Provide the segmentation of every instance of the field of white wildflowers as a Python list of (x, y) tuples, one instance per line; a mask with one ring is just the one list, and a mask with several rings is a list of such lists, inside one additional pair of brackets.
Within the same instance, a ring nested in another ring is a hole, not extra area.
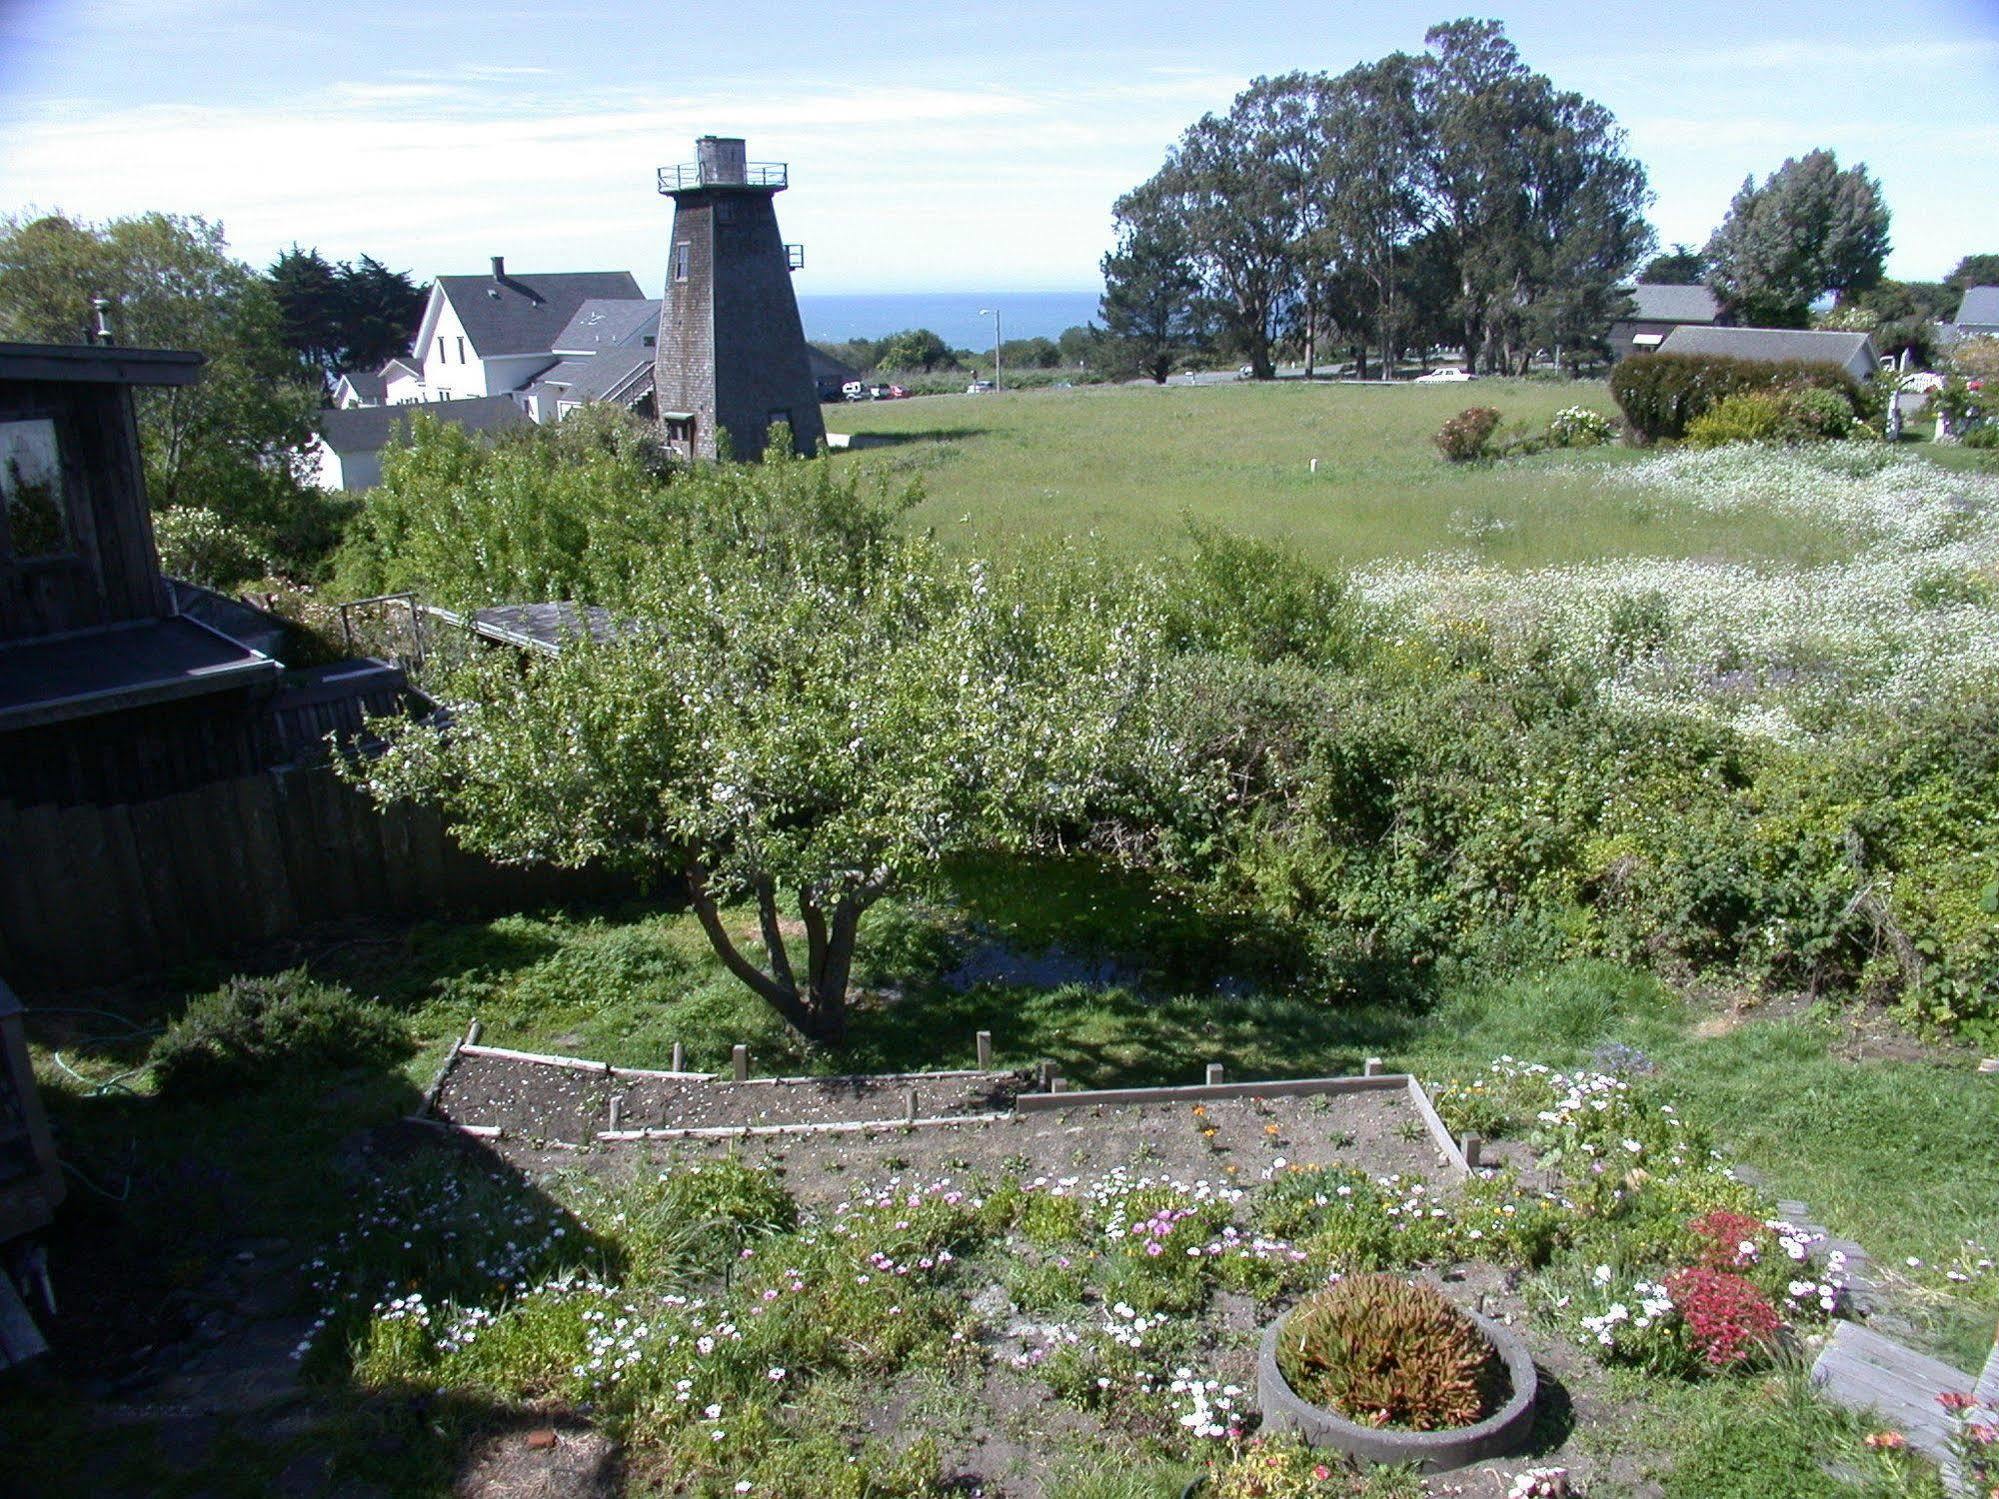
[(1831, 444), (1812, 449), (1741, 445), (1667, 453), (1604, 476), (1599, 489), (1606, 504), (1636, 495), (1656, 504), (1720, 513), (1752, 507), (1837, 529), (1851, 539), (1850, 558), (1812, 568), (1630, 557), (1514, 572), (1451, 556), (1368, 569), (1355, 578), (1361, 592), (1408, 637), (1488, 651), (1500, 662), (1551, 649), (1593, 675), (1614, 700), (1636, 708), (1710, 717), (1771, 738), (1795, 739), (1832, 726), (1850, 712), (1897, 708), (1957, 695), (1999, 677), (1999, 476), (1950, 472), (1920, 458), (1877, 446)]

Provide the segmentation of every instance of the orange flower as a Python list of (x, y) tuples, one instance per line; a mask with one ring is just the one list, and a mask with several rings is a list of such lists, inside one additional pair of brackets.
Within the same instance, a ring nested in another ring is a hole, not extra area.
[(1279, 1132), (1279, 1126), (1274, 1123), (1264, 1125), (1264, 1133), (1269, 1136), (1276, 1136)]
[(1906, 1438), (1901, 1432), (1893, 1430), (1884, 1430), (1869, 1434), (1864, 1440), (1867, 1447), (1877, 1450), (1900, 1450), (1906, 1447)]

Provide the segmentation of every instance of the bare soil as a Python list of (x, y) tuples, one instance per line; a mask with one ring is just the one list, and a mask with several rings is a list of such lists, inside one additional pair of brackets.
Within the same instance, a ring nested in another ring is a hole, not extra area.
[(1009, 1110), (1024, 1081), (1007, 1074), (929, 1078), (756, 1079), (745, 1083), (684, 1081), (592, 1072), (500, 1058), (460, 1057), (452, 1067), (435, 1105), (439, 1117), (459, 1124), (503, 1127), (510, 1135), (582, 1145), (609, 1127), (610, 1099), (620, 1099), (620, 1128), (739, 1128), (765, 1125), (906, 1119), (913, 1091), (917, 1118)]

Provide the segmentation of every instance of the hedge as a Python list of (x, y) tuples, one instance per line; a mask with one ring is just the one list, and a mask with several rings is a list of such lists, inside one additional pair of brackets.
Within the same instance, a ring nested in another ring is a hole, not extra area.
[(1610, 390), (1640, 444), (1683, 438), (1690, 423), (1729, 396), (1755, 391), (1821, 389), (1843, 394), (1857, 416), (1862, 410), (1862, 394), (1858, 383), (1841, 367), (1817, 361), (1761, 361), (1714, 355), (1651, 353), (1632, 355), (1618, 364), (1610, 376)]

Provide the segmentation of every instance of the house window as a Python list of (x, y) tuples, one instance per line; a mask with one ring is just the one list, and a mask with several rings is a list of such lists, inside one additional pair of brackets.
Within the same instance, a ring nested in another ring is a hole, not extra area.
[(461, 335), (456, 338), (457, 348), (459, 361), (462, 366), (466, 361), (465, 338)]
[(678, 242), (675, 247), (673, 279), (677, 282), (685, 282), (689, 279), (691, 267), (691, 242)]
[(669, 445), (682, 453), (691, 454), (695, 435), (695, 418), (690, 414), (670, 414), (665, 417), (666, 438)]
[(0, 495), (4, 495), (5, 542), (17, 561), (66, 555), (72, 550), (62, 481), (60, 457), (53, 420), (47, 417), (0, 422)]
[(445, 339), (441, 335), (436, 338), (437, 357), (440, 364), (447, 360), (447, 355)]

